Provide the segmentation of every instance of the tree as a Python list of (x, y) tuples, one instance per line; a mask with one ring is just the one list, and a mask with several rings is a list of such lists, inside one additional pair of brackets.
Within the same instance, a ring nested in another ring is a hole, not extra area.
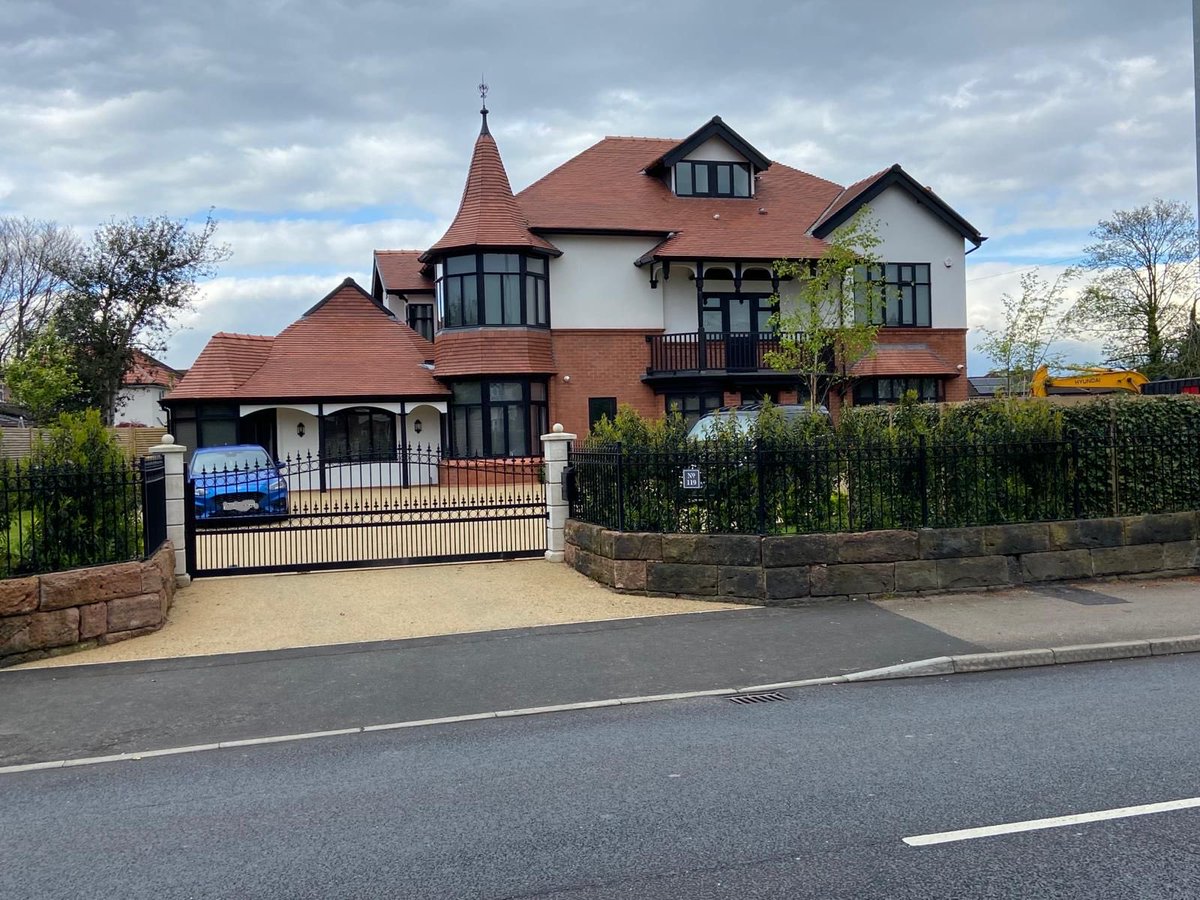
[(883, 298), (882, 262), (874, 253), (881, 240), (865, 206), (831, 236), (825, 254), (817, 260), (777, 260), (773, 266), (779, 278), (793, 278), (797, 286), (796, 298), (771, 297), (774, 309), (769, 326), (780, 334), (780, 348), (764, 354), (766, 364), (777, 371), (796, 372), (805, 388), (811, 410), (824, 403), (832, 389), (849, 381), (853, 365), (872, 352), (881, 322)]
[(215, 241), (216, 222), (209, 215), (201, 229), (189, 229), (186, 221), (162, 216), (149, 219), (132, 218), (111, 221), (97, 229), (91, 242), (64, 272), (66, 284), (58, 317), (59, 334), (73, 347), (74, 365), (80, 384), (77, 406), (99, 408), (106, 424), (111, 424), (124, 374), (131, 365), (135, 348), (157, 353), (164, 348), (176, 315), (193, 307), (198, 280), (215, 275), (217, 264), (230, 256), (229, 248)]
[(1178, 342), (1174, 352), (1169, 374), (1173, 377), (1183, 378), (1200, 376), (1200, 321), (1197, 316), (1197, 301), (1193, 300), (1187, 324), (1182, 337)]
[(1016, 296), (1005, 292), (1002, 298), (1004, 321), (1000, 329), (981, 328), (985, 337), (977, 348), (994, 363), (996, 375), (1006, 378), (1005, 391), (1008, 395), (1027, 394), (1032, 373), (1040, 366), (1058, 367), (1064, 363), (1062, 353), (1052, 351), (1053, 344), (1068, 333), (1067, 303), (1064, 295), (1067, 284), (1078, 275), (1077, 270), (1068, 268), (1052, 282), (1044, 280), (1036, 270), (1022, 275), (1020, 280), (1021, 292)]
[(1102, 338), (1109, 364), (1138, 369), (1151, 378), (1167, 373), (1170, 348), (1183, 337), (1189, 310), (1196, 295), (1197, 224), (1187, 203), (1156, 199), (1151, 204), (1128, 211), (1115, 211), (1111, 219), (1101, 221), (1091, 233), (1096, 242), (1084, 249), (1084, 269), (1097, 273), (1077, 303), (1073, 315), (1083, 332)]
[(62, 273), (79, 251), (79, 241), (73, 232), (52, 222), (23, 218), (0, 218), (0, 364), (21, 357), (30, 340), (40, 330), (54, 310), (63, 282)]
[(3, 369), (3, 378), (17, 404), (30, 410), (36, 420), (44, 422), (69, 407), (79, 392), (79, 383), (75, 373), (72, 349), (59, 336), (54, 320), (50, 319), (30, 340), (22, 356), (8, 363)]

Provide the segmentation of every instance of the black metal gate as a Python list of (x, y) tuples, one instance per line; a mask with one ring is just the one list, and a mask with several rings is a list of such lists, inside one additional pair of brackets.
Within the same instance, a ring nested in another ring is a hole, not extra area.
[(274, 460), (247, 461), (234, 452), (197, 451), (186, 480), (188, 570), (193, 577), (238, 574), (305, 571), (437, 562), (538, 557), (545, 552), (546, 516), (544, 470), (542, 459), (459, 459), (443, 457), (439, 450), (409, 448), (384, 456), (325, 459), (310, 455)]

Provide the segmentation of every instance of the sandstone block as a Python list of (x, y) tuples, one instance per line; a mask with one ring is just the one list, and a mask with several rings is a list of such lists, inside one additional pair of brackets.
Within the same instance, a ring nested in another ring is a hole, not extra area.
[(756, 566), (745, 567), (733, 566), (720, 566), (718, 572), (718, 595), (723, 597), (759, 600), (764, 594), (764, 579), (763, 570)]
[(102, 602), (79, 607), (80, 619), (80, 639), (85, 640), (99, 636), (107, 631), (107, 605)]
[(131, 597), (114, 599), (107, 604), (108, 617), (107, 628), (108, 632), (116, 632), (161, 625), (161, 598), (155, 593)]
[(702, 565), (647, 562), (646, 587), (649, 592), (701, 596), (713, 596), (717, 594), (718, 580), (718, 567), (714, 565)]
[(1190, 540), (1196, 537), (1196, 515), (1190, 512), (1127, 517), (1125, 521), (1125, 543), (1130, 545), (1174, 542)]
[(581, 547), (576, 550), (575, 568), (583, 574), (603, 584), (612, 586), (614, 578), (614, 569), (613, 560), (588, 551)]
[(0, 616), (15, 615), (35, 611), (39, 602), (39, 580), (36, 576), (25, 578), (15, 578), (0, 580)]
[(764, 594), (768, 603), (808, 597), (810, 593), (810, 567), (806, 566), (781, 567), (764, 570)]
[(838, 539), (838, 562), (843, 563), (877, 563), (916, 559), (918, 553), (918, 536), (916, 532), (899, 530), (886, 530), (853, 534), (840, 535)]
[(894, 563), (869, 563), (867, 564), (843, 564), (828, 566), (813, 566), (810, 572), (810, 588), (812, 596), (824, 596), (837, 595), (860, 596), (867, 594), (886, 593), (894, 590)]
[(930, 559), (976, 557), (984, 555), (984, 529), (977, 527), (943, 529), (924, 529), (919, 532), (919, 555), (921, 559)]
[(988, 526), (984, 529), (984, 552), (989, 555), (1005, 555), (1043, 552), (1050, 549), (1049, 532), (1048, 524), (1043, 523)]
[(1091, 577), (1092, 571), (1091, 551), (1081, 549), (1065, 551), (1053, 551), (1021, 555), (1022, 576), (1026, 582), (1037, 582), (1074, 579)]
[(617, 533), (614, 538), (613, 545), (613, 555), (615, 559), (638, 560), (662, 560), (662, 535), (654, 533)]
[(123, 597), (132, 597), (142, 593), (142, 575), (141, 564), (136, 562), (77, 569), (41, 576), (41, 594), (39, 608), (45, 611), (85, 605), (96, 602)]
[(1164, 552), (1162, 544), (1138, 544), (1123, 547), (1099, 548), (1091, 551), (1093, 571), (1096, 576), (1141, 573), (1158, 571), (1163, 568)]
[(1009, 583), (1009, 570), (1007, 557), (1000, 555), (987, 556), (958, 559), (940, 559), (936, 561), (939, 586), (943, 589), (956, 589), (1004, 585)]
[(762, 538), (762, 564), (766, 567), (792, 567), (806, 565), (835, 563), (838, 559), (837, 536), (822, 534), (771, 536)]
[(701, 535), (670, 534), (662, 536), (662, 558), (666, 562), (691, 563), (724, 566), (757, 566), (760, 562), (760, 537), (748, 535)]
[(939, 582), (936, 560), (897, 561), (895, 565), (895, 589), (899, 592), (924, 591), (939, 589)]
[(1122, 519), (1108, 518), (1107, 519), (1079, 520), (1049, 523), (1049, 531), (1052, 549), (1062, 550), (1079, 549), (1090, 549), (1098, 547), (1121, 546), (1124, 542), (1124, 525)]
[(1163, 568), (1167, 570), (1174, 570), (1192, 568), (1200, 568), (1200, 541), (1182, 541), (1163, 544), (1164, 555)]
[(643, 591), (646, 587), (646, 562), (642, 560), (617, 559), (613, 561), (613, 587), (620, 590), (637, 591)]
[(64, 609), (31, 614), (28, 629), (28, 641), (31, 649), (44, 649), (72, 644), (79, 641), (79, 630), (80, 617), (79, 610), (75, 608)]

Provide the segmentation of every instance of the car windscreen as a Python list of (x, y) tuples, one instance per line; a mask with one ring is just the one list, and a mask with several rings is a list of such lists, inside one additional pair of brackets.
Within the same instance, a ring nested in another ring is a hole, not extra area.
[(273, 464), (264, 450), (247, 448), (225, 448), (218, 450), (207, 450), (194, 454), (192, 468), (194, 472), (204, 473), (265, 468)]
[(742, 434), (748, 434), (752, 431), (755, 414), (748, 412), (734, 412), (736, 413), (711, 414), (704, 416), (694, 424), (688, 434), (688, 438), (703, 440), (712, 439), (718, 433), (729, 429), (734, 426), (729, 423), (736, 423), (737, 430)]

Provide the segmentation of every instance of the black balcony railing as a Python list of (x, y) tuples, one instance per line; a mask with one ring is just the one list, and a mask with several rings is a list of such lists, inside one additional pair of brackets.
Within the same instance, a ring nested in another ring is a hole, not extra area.
[(646, 336), (650, 347), (650, 358), (646, 375), (667, 375), (708, 372), (757, 372), (771, 370), (764, 357), (768, 352), (780, 350), (780, 335), (772, 332), (742, 332), (714, 333), (697, 332), (693, 333), (677, 333)]

